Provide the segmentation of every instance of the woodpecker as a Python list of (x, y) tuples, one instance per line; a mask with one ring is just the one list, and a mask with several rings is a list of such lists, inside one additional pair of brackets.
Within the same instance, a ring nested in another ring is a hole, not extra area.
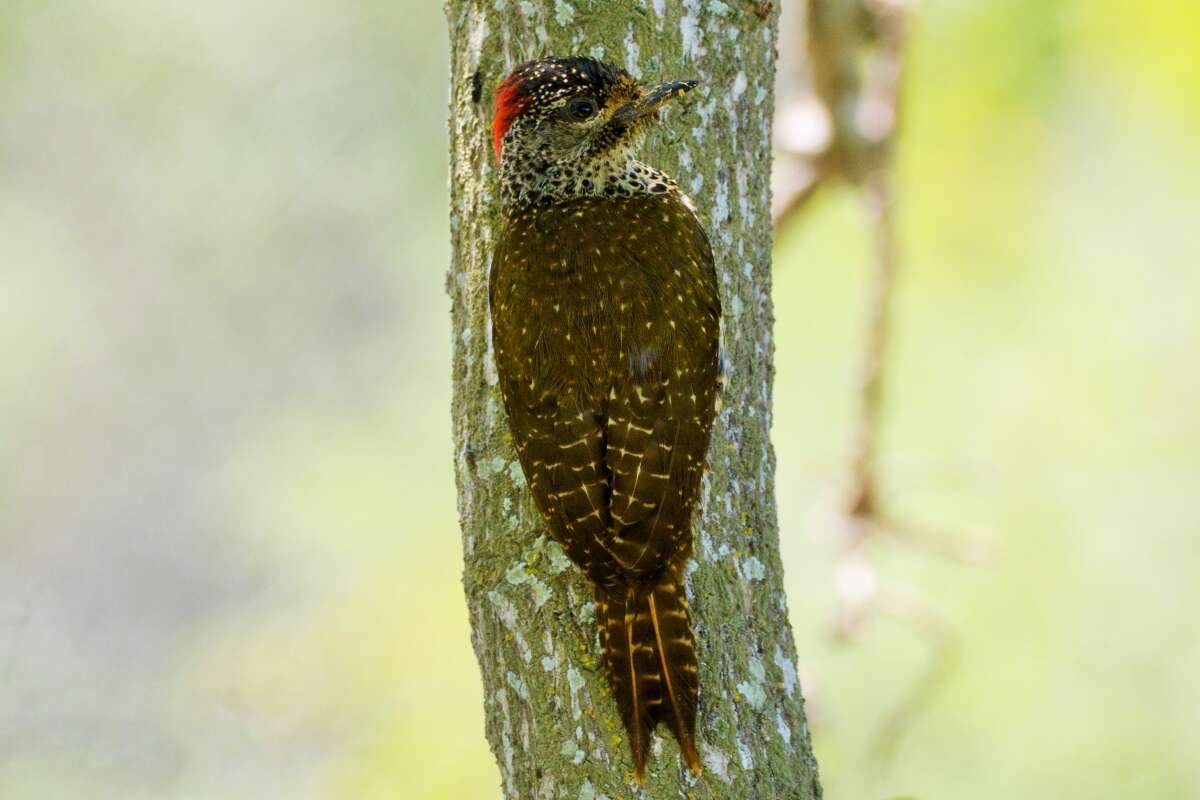
[(720, 302), (712, 250), (693, 204), (667, 174), (638, 160), (636, 150), (657, 121), (660, 107), (697, 85), (690, 80), (644, 87), (622, 68), (586, 57), (543, 58), (521, 65), (497, 86), (492, 136), (500, 171), (503, 221), (492, 257), (489, 292), (496, 366), (512, 436), (528, 485), (550, 533), (594, 585), (599, 635), (610, 683), (627, 732), (637, 781), (643, 783), (650, 735), (661, 721), (673, 732), (687, 767), (700, 774), (695, 734), (699, 682), (696, 649), (684, 589), (684, 567), (692, 547), (692, 518), (706, 457), (718, 391)]

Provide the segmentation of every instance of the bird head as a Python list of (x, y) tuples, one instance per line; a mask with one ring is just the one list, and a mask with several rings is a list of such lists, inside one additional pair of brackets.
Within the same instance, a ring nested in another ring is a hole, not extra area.
[(586, 57), (538, 59), (519, 66), (498, 85), (492, 131), (494, 150), (505, 172), (519, 163), (521, 169), (531, 169), (543, 174), (549, 171), (577, 175), (592, 172), (600, 179), (613, 164), (627, 161), (658, 117), (658, 110), (671, 99), (683, 95), (696, 85), (695, 80), (644, 86), (618, 66)]

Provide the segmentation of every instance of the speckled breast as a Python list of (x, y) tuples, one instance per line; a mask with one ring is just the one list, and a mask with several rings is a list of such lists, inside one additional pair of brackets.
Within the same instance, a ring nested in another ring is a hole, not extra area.
[(715, 359), (719, 304), (711, 251), (702, 228), (680, 195), (673, 191), (629, 197), (578, 199), (552, 205), (521, 208), (510, 214), (494, 255), (491, 280), (495, 348), (503, 372), (517, 373), (534, 395), (545, 393), (561, 398), (576, 397), (591, 405), (604, 400), (614, 382), (630, 377), (666, 375), (680, 362)]

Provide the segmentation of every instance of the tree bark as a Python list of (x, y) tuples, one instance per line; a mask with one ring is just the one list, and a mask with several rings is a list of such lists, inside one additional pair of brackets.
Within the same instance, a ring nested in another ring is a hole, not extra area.
[[(452, 301), (455, 459), (465, 562), (464, 579), (474, 646), (482, 671), (487, 737), (498, 760), (505, 797), (526, 800), (668, 797), (802, 800), (821, 796), (801, 695), (782, 579), (774, 491), (774, 456), (769, 439), (772, 410), (771, 216), (769, 179), (777, 12), (773, 3), (705, 0), (449, 0), (446, 7), (452, 47), (450, 117), (452, 263), (446, 284)], [(697, 735), (705, 772), (698, 779), (684, 769), (674, 741), (662, 727), (656, 732), (645, 790), (637, 789), (625, 735), (600, 658), (591, 586), (546, 533), (524, 483), (507, 428), (492, 355), (487, 286), (491, 250), (498, 224), (498, 175), (488, 136), (495, 85), (516, 63), (545, 54), (588, 54), (615, 62), (646, 81), (697, 78), (703, 83), (670, 112), (646, 148), (645, 160), (670, 172), (695, 201), (712, 240), (725, 314), (722, 337), (727, 379), (711, 443), (687, 585), (700, 656), (701, 696)]]

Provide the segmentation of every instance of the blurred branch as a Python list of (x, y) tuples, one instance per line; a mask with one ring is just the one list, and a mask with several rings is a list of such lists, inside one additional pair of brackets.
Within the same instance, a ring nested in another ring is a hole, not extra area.
[[(876, 513), (876, 454), (883, 395), (883, 370), (887, 349), (890, 312), (898, 260), (896, 237), (893, 151), (901, 97), (903, 56), (907, 33), (904, 3), (900, 0), (878, 0), (861, 5), (862, 10), (872, 12), (864, 29), (872, 32), (877, 42), (875, 56), (868, 60), (864, 71), (873, 79), (865, 83), (829, 80), (829, 92), (844, 86), (858, 101), (841, 114), (853, 116), (842, 121), (847, 177), (861, 184), (866, 210), (874, 232), (875, 255), (868, 294), (868, 322), (860, 375), (860, 417), (853, 445), (853, 486), (850, 493), (849, 514), (869, 519)], [(814, 0), (812, 6), (822, 5)]]
[(777, 230), (800, 209), (821, 185), (837, 178), (860, 187), (875, 170), (888, 170), (900, 99), (902, 58), (907, 38), (907, 13), (910, 0), (807, 0), (804, 19), (791, 25), (784, 35), (796, 38), (794, 50), (807, 52), (807, 58), (785, 63), (780, 79), (782, 97), (775, 131), (779, 162), (773, 217)]
[(846, 538), (850, 543), (835, 569), (835, 582), (839, 603), (832, 631), (836, 640), (847, 643), (859, 640), (875, 620), (884, 617), (896, 620), (926, 642), (930, 653), (930, 663), (899, 703), (885, 713), (871, 736), (866, 758), (868, 767), (875, 775), (886, 770), (911, 722), (927, 707), (950, 673), (955, 660), (958, 638), (952, 626), (915, 591), (907, 587), (881, 587), (877, 569), (867, 556), (866, 543), (873, 523), (861, 518), (845, 517), (852, 529)]
[(914, 548), (950, 561), (969, 566), (981, 566), (992, 562), (994, 547), (990, 537), (978, 532), (965, 540), (961, 534), (903, 521), (877, 511), (873, 517), (875, 531), (879, 534), (889, 536)]
[(873, 256), (867, 292), (866, 328), (859, 372), (858, 411), (851, 442), (850, 484), (842, 511), (844, 550), (834, 570), (838, 604), (833, 635), (844, 642), (858, 639), (874, 619), (884, 615), (902, 623), (927, 642), (933, 656), (930, 667), (896, 708), (884, 716), (870, 746), (868, 759), (877, 770), (886, 767), (910, 721), (927, 705), (950, 668), (956, 637), (952, 629), (915, 591), (881, 588), (877, 569), (868, 558), (867, 543), (883, 534), (958, 563), (980, 564), (989, 554), (981, 541), (962, 543), (953, 535), (895, 519), (881, 511), (878, 496), (878, 454), (891, 309), (900, 262), (896, 231), (896, 192), (893, 157), (901, 102), (911, 0), (807, 0), (804, 25), (792, 27), (784, 34), (802, 36), (809, 59), (789, 64), (794, 70), (784, 78), (776, 144), (781, 153), (773, 218), (777, 230), (791, 220), (823, 186), (836, 179), (858, 191), (873, 235)]
[(916, 717), (928, 706), (950, 674), (957, 652), (957, 636), (953, 629), (934, 609), (913, 593), (893, 591), (881, 599), (880, 613), (899, 621), (925, 640), (930, 648), (931, 661), (923, 674), (913, 685), (904, 699), (888, 713), (878, 727), (869, 746), (867, 760), (876, 772), (881, 771), (890, 763), (905, 732)]
[(869, 520), (877, 512), (876, 491), (876, 456), (883, 401), (883, 370), (887, 347), (888, 327), (897, 261), (893, 197), (890, 171), (882, 166), (870, 175), (864, 190), (867, 209), (872, 220), (875, 238), (875, 257), (868, 290), (867, 309), (868, 322), (860, 369), (859, 416), (852, 444), (852, 485), (848, 506), (849, 514)]

